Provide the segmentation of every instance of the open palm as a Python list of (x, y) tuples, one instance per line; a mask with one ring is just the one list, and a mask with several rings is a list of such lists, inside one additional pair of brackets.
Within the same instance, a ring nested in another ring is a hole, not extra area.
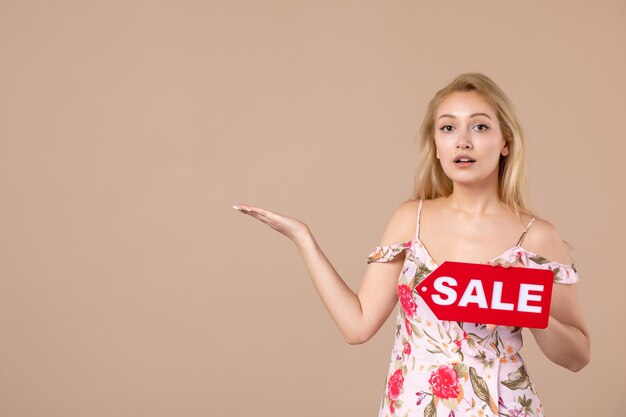
[(309, 230), (307, 225), (303, 222), (297, 219), (261, 208), (239, 204), (232, 207), (244, 214), (247, 214), (261, 221), (294, 241), (301, 236), (305, 235)]

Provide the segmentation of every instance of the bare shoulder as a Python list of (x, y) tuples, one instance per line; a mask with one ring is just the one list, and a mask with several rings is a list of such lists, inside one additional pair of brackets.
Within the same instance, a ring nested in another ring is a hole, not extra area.
[(382, 239), (381, 245), (388, 245), (400, 243), (406, 243), (414, 238), (417, 218), (417, 212), (419, 204), (419, 200), (406, 200), (397, 206), (392, 215), (388, 223)]
[(571, 264), (572, 260), (570, 254), (566, 245), (562, 239), (559, 232), (555, 226), (545, 219), (536, 217), (532, 225), (528, 231), (522, 246), (531, 251), (551, 261), (564, 264)]

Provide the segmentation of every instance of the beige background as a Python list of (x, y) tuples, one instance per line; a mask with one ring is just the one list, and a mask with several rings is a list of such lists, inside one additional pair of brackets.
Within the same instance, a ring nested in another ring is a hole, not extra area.
[(347, 346), (317, 296), (293, 243), (263, 224), (230, 208), (237, 203), (256, 205), (305, 220), (338, 272), (356, 291), (366, 268), (365, 258), (377, 243), (394, 208), (410, 195), (415, 164), (415, 136), (427, 102), (439, 88), (463, 71), (481, 71), (493, 78), (514, 101), (527, 134), (532, 200), (540, 216), (550, 220), (576, 249), (573, 255), (582, 280), (578, 288), (593, 336), (591, 365), (574, 374), (546, 360), (528, 333), (523, 353), (549, 416), (617, 415), (623, 407), (625, 288), (623, 274), (625, 147), (624, 135), (626, 7), (623, 1), (450, 1), (444, 2), (364, 1), (71, 1), (0, 1), (0, 417), (147, 416), (376, 416), (383, 393), (396, 311), (370, 343)]

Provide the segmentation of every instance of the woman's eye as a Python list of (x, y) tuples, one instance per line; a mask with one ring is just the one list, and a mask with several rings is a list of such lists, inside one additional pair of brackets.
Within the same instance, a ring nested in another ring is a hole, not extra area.
[[(439, 129), (444, 132), (449, 133), (454, 129), (454, 127), (450, 125), (445, 125), (439, 128)], [(490, 128), (488, 126), (484, 124), (480, 124), (475, 126), (475, 128), (480, 132), (484, 131)]]
[(487, 130), (489, 127), (487, 125), (483, 124), (480, 124), (475, 127), (480, 128), (477, 130), (482, 131)]

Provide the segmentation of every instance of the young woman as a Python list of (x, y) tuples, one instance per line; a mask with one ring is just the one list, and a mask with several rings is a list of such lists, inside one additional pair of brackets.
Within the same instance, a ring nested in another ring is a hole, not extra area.
[(298, 247), (321, 299), (348, 343), (357, 344), (367, 341), (379, 330), (399, 300), (395, 342), (379, 416), (538, 416), (544, 416), (541, 404), (519, 352), (522, 345), (521, 328), (438, 320), (415, 290), (415, 286), (446, 260), (553, 270), (555, 280), (548, 328), (530, 329), (541, 350), (551, 361), (573, 371), (581, 370), (590, 361), (590, 339), (573, 284), (580, 280), (566, 248), (553, 224), (534, 215), (528, 206), (526, 194), (525, 147), (523, 134), (510, 102), (501, 89), (487, 76), (475, 72), (459, 76), (437, 93), (430, 103), (420, 130), (418, 165), (413, 196), (394, 211), (380, 243), (366, 259), (369, 265), (361, 286), (356, 294), (347, 286), (324, 255), (306, 224), (296, 219), (255, 207), (240, 204), (235, 208), (258, 219), (291, 239)]

